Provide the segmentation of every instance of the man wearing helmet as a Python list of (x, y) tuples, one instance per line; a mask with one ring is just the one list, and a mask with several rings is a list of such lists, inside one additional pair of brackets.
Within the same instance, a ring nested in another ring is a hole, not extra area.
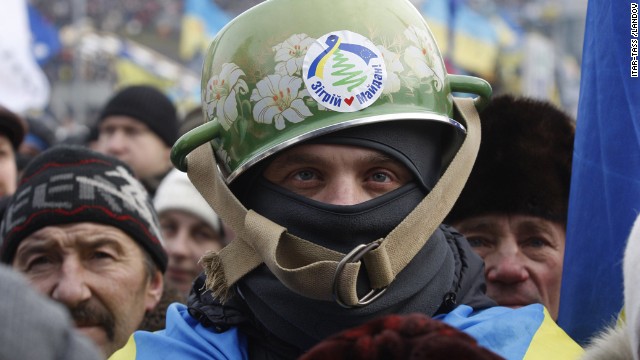
[[(422, 312), (466, 331), (482, 345), (509, 359), (540, 356), (565, 359), (578, 357), (582, 350), (552, 322), (541, 304), (515, 309), (500, 308), (484, 294), (483, 264), (461, 235), (441, 223), (462, 189), (472, 167), (479, 144), (479, 121), (475, 107), (487, 102), (492, 90), (484, 80), (447, 74), (433, 38), (420, 13), (406, 0), (374, 1), (269, 0), (236, 17), (213, 41), (204, 64), (202, 98), (207, 122), (182, 137), (174, 146), (172, 159), (238, 236), (227, 247), (202, 259), (206, 271), (194, 283), (188, 306), (172, 305), (167, 312), (167, 329), (158, 333), (137, 332), (114, 359), (142, 359), (169, 356), (184, 358), (295, 358), (331, 334), (387, 314)], [(452, 99), (452, 91), (479, 95), (477, 99)], [(550, 337), (534, 336), (552, 330)]]

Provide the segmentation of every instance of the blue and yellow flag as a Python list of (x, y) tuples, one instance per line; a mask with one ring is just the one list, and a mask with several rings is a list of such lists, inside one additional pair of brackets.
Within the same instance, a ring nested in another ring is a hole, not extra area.
[(452, 61), (454, 66), (459, 70), (477, 75), (489, 81), (496, 79), (496, 67), (501, 48), (509, 46), (518, 40), (518, 34), (497, 15), (493, 17), (488, 17), (475, 11), (460, 0), (430, 0), (422, 3), (420, 10), (427, 21), (443, 57)]
[(640, 80), (638, 76), (638, 0), (589, 0), (583, 52), (579, 106), (575, 142), (561, 301), (560, 305), (559, 324), (581, 344), (605, 325), (614, 322), (623, 304), (622, 259), (626, 241), (634, 221), (640, 210)]
[(180, 57), (185, 60), (190, 60), (207, 49), (210, 42), (220, 29), (226, 25), (231, 20), (231, 16), (216, 5), (215, 1), (209, 0), (186, 0), (184, 6), (185, 8), (182, 23), (182, 27), (180, 43)]

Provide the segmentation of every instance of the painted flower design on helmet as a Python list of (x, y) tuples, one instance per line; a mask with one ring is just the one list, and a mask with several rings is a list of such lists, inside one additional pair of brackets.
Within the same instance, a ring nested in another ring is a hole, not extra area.
[(380, 51), (383, 57), (386, 66), (387, 74), (387, 81), (383, 90), (383, 94), (388, 95), (399, 91), (402, 85), (401, 80), (399, 74), (404, 71), (404, 67), (400, 59), (400, 55), (390, 50), (382, 45), (377, 45), (377, 47)]
[(445, 73), (438, 52), (437, 47), (431, 35), (426, 31), (415, 26), (410, 26), (404, 31), (404, 35), (411, 41), (412, 45), (405, 50), (404, 59), (406, 63), (417, 77), (422, 79), (427, 78), (433, 79), (436, 90), (441, 90), (444, 83)]
[(275, 69), (276, 73), (282, 75), (288, 75), (301, 74), (303, 61), (309, 47), (316, 40), (305, 34), (295, 34), (290, 36), (287, 40), (273, 47), (273, 51), (275, 52), (275, 60), (277, 63)]
[(246, 94), (249, 90), (246, 81), (241, 78), (246, 75), (238, 66), (232, 63), (224, 63), (220, 73), (211, 77), (207, 84), (205, 102), (206, 110), (209, 120), (216, 118), (225, 130), (229, 130), (238, 117), (238, 100), (237, 96)]
[(303, 98), (308, 95), (308, 91), (302, 87), (303, 80), (299, 77), (275, 74), (266, 77), (258, 82), (251, 95), (251, 101), (255, 103), (253, 110), (253, 117), (256, 122), (268, 124), (274, 123), (277, 130), (281, 130), (285, 128), (285, 120), (292, 123), (302, 122), (305, 118), (313, 115), (305, 103)]
[[(428, 30), (411, 24), (393, 35), (387, 37), (373, 28), (367, 36), (347, 31), (334, 31), (317, 38), (310, 37), (305, 33), (286, 33), (270, 38), (269, 42), (256, 47), (267, 51), (256, 52), (250, 57), (243, 53), (244, 49), (238, 52), (242, 56), (228, 57), (215, 65), (217, 59), (211, 58), (210, 78), (203, 93), (204, 104), (209, 121), (217, 120), (225, 132), (213, 145), (221, 165), (230, 173), (254, 146), (253, 142), (271, 138), (290, 130), (301, 129), (297, 126), (305, 121), (321, 120), (333, 116), (332, 112), (346, 112), (344, 103), (356, 111), (377, 103), (381, 105), (394, 103), (405, 104), (408, 98), (414, 98), (421, 93), (436, 93), (442, 91), (446, 74), (437, 47)], [(352, 89), (357, 81), (361, 83), (358, 89)], [(340, 93), (345, 87), (348, 94)]]

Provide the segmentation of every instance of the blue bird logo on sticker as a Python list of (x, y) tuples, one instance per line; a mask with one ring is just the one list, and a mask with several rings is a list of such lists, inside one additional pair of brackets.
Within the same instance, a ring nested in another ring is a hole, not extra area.
[(303, 62), (304, 81), (312, 97), (322, 105), (330, 109), (341, 112), (351, 112), (360, 110), (369, 106), (377, 100), (382, 92), (386, 78), (385, 64), (378, 49), (370, 40), (359, 34), (348, 31), (340, 31), (327, 34), (318, 39), (309, 49)]

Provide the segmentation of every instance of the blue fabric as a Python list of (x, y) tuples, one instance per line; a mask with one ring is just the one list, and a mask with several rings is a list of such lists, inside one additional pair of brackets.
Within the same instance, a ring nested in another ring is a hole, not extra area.
[(213, 38), (231, 19), (230, 15), (223, 11), (214, 1), (208, 0), (186, 0), (184, 14), (190, 16), (200, 18), (205, 26), (206, 33)]
[(189, 315), (186, 306), (175, 302), (168, 307), (166, 318), (167, 329), (152, 333), (143, 331), (134, 332), (134, 337), (136, 345), (136, 360), (181, 359), (201, 360), (221, 359), (239, 360), (248, 358), (246, 338), (234, 328), (222, 333), (215, 333), (209, 328), (205, 328)]
[(43, 139), (36, 135), (32, 133), (27, 133), (23, 141), (23, 143), (29, 144), (34, 147), (39, 151), (41, 152), (45, 150), (49, 147), (48, 145)]
[(33, 38), (33, 45), (38, 47), (39, 50), (34, 53), (37, 61), (40, 66), (45, 64), (62, 50), (62, 45), (59, 38), (58, 29), (44, 17), (41, 14), (37, 9), (30, 4), (27, 4), (29, 22), (31, 31)]
[[(171, 359), (247, 359), (247, 339), (234, 328), (222, 333), (215, 333), (209, 328), (205, 328), (189, 315), (186, 306), (178, 303), (169, 306), (167, 313), (167, 329), (153, 333), (141, 331), (134, 333), (136, 353), (135, 360)], [(479, 344), (508, 359), (521, 360), (529, 348), (531, 341), (541, 325), (544, 318), (544, 308), (539, 303), (518, 309), (496, 307), (474, 313), (472, 308), (462, 305), (450, 313), (435, 317), (475, 337)]]
[(562, 289), (558, 323), (580, 344), (615, 318), (623, 305), (622, 261), (625, 244), (634, 220), (640, 210), (640, 78), (631, 78), (631, 40), (630, 1), (590, 0), (588, 6), (582, 65), (582, 73), (572, 175)]
[(450, 313), (436, 317), (435, 318), (463, 331), (476, 339), (480, 345), (489, 349), (507, 359), (523, 359), (534, 335), (540, 327), (544, 318), (544, 307), (539, 304), (534, 304), (516, 310), (504, 307), (495, 307), (474, 313), (472, 308), (465, 305), (459, 306)]

